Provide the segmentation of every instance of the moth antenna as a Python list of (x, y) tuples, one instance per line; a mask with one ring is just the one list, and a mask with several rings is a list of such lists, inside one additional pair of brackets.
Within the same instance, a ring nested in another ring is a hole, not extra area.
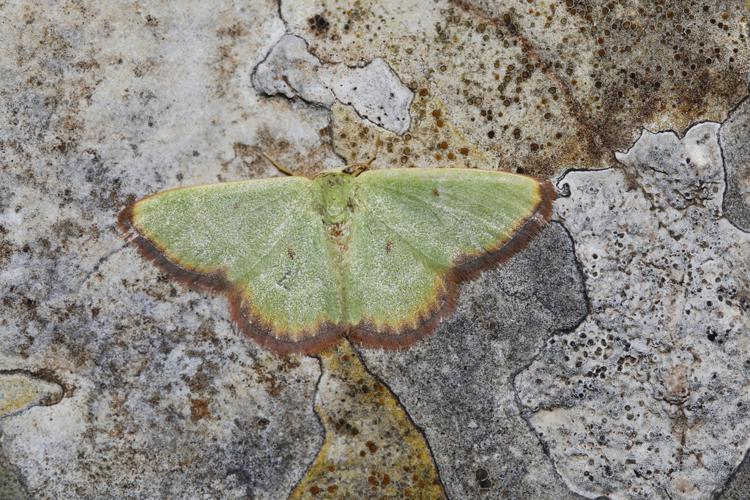
[(368, 160), (366, 162), (353, 164), (344, 169), (344, 172), (352, 174), (356, 177), (370, 168), (372, 163), (377, 159), (378, 152), (380, 144), (380, 140), (375, 140), (375, 150), (372, 157)]
[(288, 176), (295, 176), (295, 175), (292, 171), (278, 163), (265, 153), (266, 152), (261, 151), (261, 155), (262, 155), (282, 173)]
[(375, 144), (375, 148), (373, 154), (370, 159), (366, 162), (365, 163), (368, 169), (371, 165), (377, 158), (381, 141), (378, 139), (376, 139)]

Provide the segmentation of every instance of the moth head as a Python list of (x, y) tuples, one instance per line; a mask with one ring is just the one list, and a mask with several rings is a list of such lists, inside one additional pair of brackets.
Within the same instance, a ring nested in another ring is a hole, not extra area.
[(343, 173), (349, 174), (355, 176), (355, 177), (368, 170), (377, 157), (378, 152), (380, 144), (379, 139), (375, 143), (375, 149), (373, 154), (371, 158), (365, 162), (360, 162), (349, 165), (342, 170)]
[(373, 160), (371, 160), (365, 163), (357, 163), (349, 165), (342, 170), (343, 173), (355, 176), (358, 176), (365, 171), (369, 169), (371, 164)]

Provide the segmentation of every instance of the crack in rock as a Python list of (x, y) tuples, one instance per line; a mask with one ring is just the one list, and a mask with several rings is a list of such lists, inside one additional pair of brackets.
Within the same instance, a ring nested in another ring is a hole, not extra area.
[(377, 57), (364, 67), (351, 67), (343, 64), (323, 63), (309, 51), (307, 42), (299, 36), (286, 34), (276, 43), (263, 61), (254, 69), (252, 79), (254, 88), (267, 96), (282, 95), (290, 99), (298, 98), (312, 105), (318, 105), (329, 109), (338, 101), (353, 108), (361, 118), (394, 133), (403, 134), (409, 130), (411, 120), (409, 110), (414, 95), (412, 91), (403, 84), (387, 62)]
[(281, 94), (290, 99), (297, 97), (309, 103), (318, 104), (328, 108), (332, 106), (336, 99), (333, 93), (323, 82), (317, 73), (322, 64), (319, 59), (310, 53), (306, 42), (301, 37), (285, 34), (272, 48), (266, 57), (255, 69), (252, 80), (254, 88), (259, 91), (269, 96)]
[(560, 474), (571, 489), (586, 496), (607, 495), (616, 498), (706, 498), (725, 482), (749, 446), (750, 421), (747, 416), (750, 363), (750, 301), (750, 237), (722, 218), (723, 170), (716, 123), (702, 123), (691, 128), (681, 140), (674, 132), (654, 133), (646, 131), (627, 153), (616, 155), (624, 167), (593, 172), (571, 171), (559, 181), (570, 189), (570, 197), (558, 199), (556, 210), (575, 240), (577, 254), (585, 274), (593, 312), (578, 328), (546, 346), (535, 361), (515, 379), (519, 398), (531, 413), (529, 421), (544, 440)]

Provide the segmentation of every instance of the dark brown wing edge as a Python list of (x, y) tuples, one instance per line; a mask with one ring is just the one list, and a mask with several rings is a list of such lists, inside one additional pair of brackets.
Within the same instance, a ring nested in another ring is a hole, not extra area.
[(365, 346), (392, 349), (406, 349), (419, 340), (433, 333), (455, 309), (461, 284), (477, 277), (483, 271), (497, 266), (522, 250), (548, 223), (552, 214), (552, 205), (556, 197), (556, 190), (549, 181), (540, 181), (541, 200), (535, 210), (514, 234), (496, 250), (482, 255), (461, 260), (448, 273), (445, 279), (445, 291), (438, 301), (438, 305), (430, 315), (421, 319), (420, 323), (416, 328), (400, 332), (380, 332), (365, 324), (354, 326), (348, 335), (351, 340)]
[(224, 272), (202, 273), (188, 269), (167, 258), (153, 242), (138, 232), (133, 223), (134, 202), (118, 214), (117, 225), (122, 232), (125, 239), (136, 247), (142, 256), (171, 277), (193, 289), (202, 290), (224, 294), (228, 298), (231, 316), (241, 331), (263, 347), (280, 355), (296, 353), (303, 354), (313, 354), (323, 351), (338, 342), (344, 332), (341, 327), (331, 324), (325, 324), (312, 336), (300, 341), (287, 341), (274, 337), (271, 329), (258, 318), (253, 317), (240, 290), (228, 280)]

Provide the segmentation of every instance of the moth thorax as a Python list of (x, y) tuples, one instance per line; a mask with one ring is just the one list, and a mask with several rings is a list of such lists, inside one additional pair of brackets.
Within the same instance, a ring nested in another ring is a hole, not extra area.
[(354, 201), (355, 181), (353, 177), (349, 175), (341, 173), (332, 173), (321, 176), (318, 181), (321, 183), (321, 187), (323, 206), (323, 219), (325, 224), (341, 224), (348, 221), (354, 207)]

